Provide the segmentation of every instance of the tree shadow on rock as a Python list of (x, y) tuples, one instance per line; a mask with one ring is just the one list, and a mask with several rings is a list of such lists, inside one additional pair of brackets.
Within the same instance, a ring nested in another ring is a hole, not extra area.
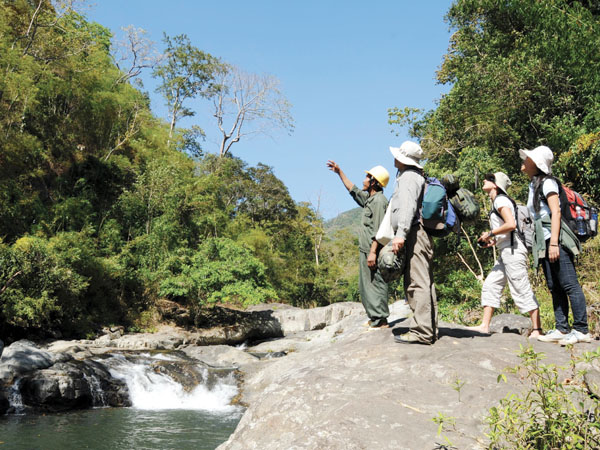
[(222, 306), (216, 306), (208, 308), (202, 308), (196, 311), (194, 317), (194, 327), (203, 329), (219, 327), (224, 329), (227, 339), (227, 344), (239, 344), (248, 341), (255, 341), (283, 337), (283, 333), (280, 322), (273, 315), (273, 310), (255, 311), (247, 311), (239, 310)]

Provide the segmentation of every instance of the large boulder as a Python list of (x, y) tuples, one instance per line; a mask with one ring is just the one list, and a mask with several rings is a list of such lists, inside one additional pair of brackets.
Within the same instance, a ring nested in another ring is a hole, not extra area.
[(24, 376), (20, 381), (20, 390), (24, 406), (35, 411), (47, 411), (54, 412), (103, 406), (131, 406), (127, 386), (123, 381), (113, 378), (105, 367), (95, 361), (70, 361), (63, 363), (57, 363), (50, 368), (36, 371)]
[(200, 346), (192, 345), (181, 349), (188, 356), (213, 367), (226, 367), (239, 368), (248, 364), (257, 362), (258, 358), (247, 352), (242, 349), (225, 345), (205, 346)]
[(9, 384), (22, 374), (37, 370), (45, 369), (59, 362), (64, 362), (73, 358), (70, 355), (62, 353), (52, 353), (39, 347), (38, 345), (30, 341), (24, 340), (20, 340), (5, 348), (4, 352), (0, 360), (0, 384)]
[(350, 315), (364, 315), (364, 308), (360, 303), (352, 302), (341, 302), (322, 307), (307, 309), (303, 309), (281, 304), (264, 304), (249, 308), (250, 312), (259, 312), (267, 314), (278, 322), (283, 336), (287, 336), (294, 333), (319, 330), (338, 322)]
[(127, 388), (124, 383), (113, 378), (109, 372), (100, 364), (90, 360), (82, 361), (74, 360), (72, 354), (45, 350), (32, 342), (22, 340), (14, 343), (5, 349), (0, 362), (0, 414), (6, 413), (16, 400), (20, 409), (36, 411), (62, 411), (70, 409), (98, 406), (130, 406)]
[[(325, 448), (335, 450), (374, 448), (391, 449), (424, 449), (443, 448), (486, 449), (486, 427), (484, 419), (490, 409), (509, 393), (521, 393), (527, 387), (518, 375), (506, 374), (508, 383), (498, 382), (498, 376), (508, 368), (519, 364), (519, 347), (532, 345), (535, 350), (546, 353), (546, 362), (568, 367), (570, 351), (555, 344), (544, 343), (513, 333), (484, 335), (449, 324), (440, 324), (440, 340), (431, 346), (401, 344), (394, 342), (394, 336), (407, 331), (407, 320), (397, 316), (390, 318), (392, 329), (370, 329), (364, 326), (364, 315), (346, 316), (342, 321), (315, 332), (303, 334), (303, 344), (283, 358), (265, 361), (259, 369), (255, 364), (245, 377), (242, 401), (249, 406), (230, 439), (220, 446), (219, 450), (258, 449), (264, 450), (285, 448), (304, 449)], [(577, 351), (595, 350), (598, 342), (577, 345)], [(440, 434), (434, 419), (445, 418), (446, 424)], [(279, 349), (272, 341), (255, 347)], [(295, 334), (285, 338), (290, 344)], [(411, 313), (404, 308), (404, 318)]]

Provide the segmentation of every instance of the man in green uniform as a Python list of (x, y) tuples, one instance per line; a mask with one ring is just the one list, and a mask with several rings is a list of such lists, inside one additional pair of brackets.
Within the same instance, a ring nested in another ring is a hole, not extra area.
[(359, 288), (361, 300), (369, 319), (369, 326), (375, 328), (388, 327), (387, 317), (389, 316), (388, 299), (388, 285), (383, 279), (377, 267), (377, 255), (380, 246), (375, 239), (375, 235), (384, 216), (388, 202), (382, 191), (389, 181), (389, 173), (383, 166), (377, 166), (366, 172), (366, 176), (363, 182), (362, 190), (353, 184), (335, 162), (330, 160), (327, 164), (328, 168), (338, 174), (340, 178), (352, 197), (363, 209), (361, 225), (359, 232)]

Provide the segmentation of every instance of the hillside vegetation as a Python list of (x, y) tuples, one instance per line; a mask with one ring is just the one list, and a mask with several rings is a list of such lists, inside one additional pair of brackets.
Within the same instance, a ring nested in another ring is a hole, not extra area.
[[(464, 186), (479, 194), (484, 208), (480, 222), (466, 225), (462, 240), (447, 239), (436, 243), (436, 280), (446, 317), (469, 321), (467, 310), (477, 305), (481, 286), (479, 281), (494, 261), (492, 251), (475, 251), (466, 237), (475, 238), (487, 225), (488, 201), (481, 192), (481, 181), (486, 172), (504, 171), (514, 183), (509, 192), (518, 200), (526, 203), (528, 179), (520, 172), (519, 148), (530, 149), (542, 144), (550, 147), (555, 155), (553, 173), (596, 205), (600, 204), (600, 55), (600, 5), (595, 1), (550, 0), (542, 2), (530, 0), (456, 0), (448, 11), (447, 18), (452, 34), (448, 51), (437, 74), (437, 82), (452, 86), (433, 111), (423, 111), (408, 107), (389, 109), (390, 124), (409, 127), (411, 134), (420, 140), (428, 158), (427, 171), (435, 176), (450, 172), (457, 174)], [(591, 318), (597, 331), (600, 278), (596, 263), (600, 244), (597, 238), (585, 245), (578, 272), (590, 305)], [(553, 324), (549, 295), (539, 276), (532, 274), (538, 296), (544, 303), (542, 308), (546, 326)]]
[[(157, 302), (163, 298), (193, 310), (217, 304), (244, 305), (277, 300), (300, 306), (316, 306), (344, 300), (357, 300), (357, 240), (351, 228), (361, 210), (354, 210), (326, 226), (311, 204), (293, 202), (286, 187), (265, 164), (250, 166), (232, 154), (234, 137), (224, 135), (219, 155), (204, 152), (200, 127), (180, 128), (180, 118), (194, 115), (181, 98), (214, 98), (230, 91), (222, 84), (235, 69), (192, 45), (185, 35), (165, 37), (166, 53), (153, 69), (170, 112), (167, 120), (154, 116), (138, 76), (146, 66), (136, 59), (127, 69), (115, 55), (114, 39), (107, 29), (70, 8), (71, 2), (2, 0), (0, 4), (0, 279), (0, 338), (8, 340), (23, 336), (85, 336), (108, 324), (123, 324), (133, 330), (152, 327), (158, 317)], [(456, 0), (446, 16), (453, 33), (449, 48), (437, 75), (438, 81), (452, 87), (432, 112), (406, 108), (390, 108), (390, 124), (408, 127), (427, 152), (427, 172), (437, 176), (454, 171), (464, 185), (481, 195), (479, 182), (485, 172), (503, 170), (513, 179), (512, 193), (523, 202), (528, 182), (519, 172), (518, 149), (547, 144), (556, 152), (555, 174), (599, 205), (600, 199), (600, 10), (595, 1), (536, 0)], [(470, 243), (486, 226), (485, 207), (480, 221), (465, 225), (464, 235), (436, 240), (435, 276), (444, 317), (469, 323), (469, 311), (478, 308), (481, 278), (493, 262), (492, 251), (475, 251)], [(600, 274), (596, 264), (600, 245), (598, 239), (586, 244), (579, 269), (595, 327)], [(551, 319), (547, 290), (533, 274), (547, 324)], [(275, 120), (283, 127), (293, 126), (284, 101)], [(394, 285), (394, 297), (403, 295)]]
[[(83, 336), (107, 324), (124, 324), (134, 329), (151, 326), (156, 317), (156, 300), (165, 298), (191, 309), (223, 303), (241, 306), (277, 300), (299, 305), (314, 305), (333, 301), (325, 254), (317, 264), (316, 240), (322, 233), (322, 222), (310, 205), (294, 203), (286, 187), (265, 164), (251, 167), (231, 154), (230, 147), (219, 156), (202, 152), (200, 128), (186, 129), (174, 126), (179, 118), (194, 114), (181, 103), (182, 95), (208, 97), (226, 92), (218, 83), (219, 77), (231, 69), (220, 60), (195, 48), (184, 35), (165, 39), (168, 51), (154, 72), (170, 105), (168, 122), (156, 117), (150, 112), (148, 95), (136, 78), (143, 65), (134, 62), (130, 69), (118, 68), (111, 33), (69, 7), (70, 2), (0, 1), (0, 204), (0, 335), (4, 340), (24, 336)], [(191, 67), (193, 84), (183, 84), (182, 72)]]

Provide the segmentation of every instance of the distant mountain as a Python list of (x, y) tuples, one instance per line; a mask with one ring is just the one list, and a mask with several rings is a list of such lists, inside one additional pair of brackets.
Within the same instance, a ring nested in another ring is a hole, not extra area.
[(326, 235), (331, 236), (337, 231), (344, 229), (350, 231), (353, 235), (357, 236), (361, 224), (362, 208), (358, 207), (342, 213), (337, 216), (336, 217), (325, 222), (325, 227)]

